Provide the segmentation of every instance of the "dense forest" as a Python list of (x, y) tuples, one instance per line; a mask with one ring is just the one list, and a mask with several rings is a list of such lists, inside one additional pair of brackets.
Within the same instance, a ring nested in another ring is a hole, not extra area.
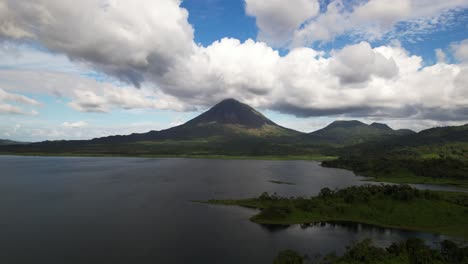
[(447, 127), (430, 129), (414, 134), (391, 138), (385, 140), (373, 141), (337, 149), (335, 153), (339, 158), (335, 160), (324, 161), (322, 165), (328, 167), (335, 167), (353, 170), (357, 174), (379, 178), (386, 181), (399, 182), (427, 183), (459, 185), (463, 187), (468, 187), (468, 125), (456, 127)]

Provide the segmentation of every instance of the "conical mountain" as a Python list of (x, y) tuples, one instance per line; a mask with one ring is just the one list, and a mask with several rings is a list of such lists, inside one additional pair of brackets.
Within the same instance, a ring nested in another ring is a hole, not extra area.
[(253, 108), (234, 99), (225, 99), (200, 115), (179, 126), (159, 131), (151, 131), (147, 133), (124, 136), (113, 136), (95, 139), (92, 140), (98, 143), (121, 142), (153, 141), (168, 140), (183, 140), (204, 139), (216, 137), (219, 139), (228, 139), (242, 137), (283, 137), (296, 136), (303, 133), (294, 130), (282, 127), (267, 118)]
[(228, 125), (226, 124), (243, 126), (245, 128), (256, 129), (261, 128), (264, 126), (279, 126), (248, 105), (242, 103), (234, 99), (225, 99), (207, 111), (195, 118), (187, 122), (185, 125), (196, 126), (213, 124)]

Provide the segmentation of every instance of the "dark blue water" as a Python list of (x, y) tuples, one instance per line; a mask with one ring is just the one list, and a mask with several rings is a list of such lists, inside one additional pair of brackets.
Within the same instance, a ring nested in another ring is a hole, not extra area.
[[(338, 188), (365, 183), (348, 171), (320, 167), (318, 162), (300, 161), (259, 161), (183, 159), (101, 158), (39, 157), (22, 157), (0, 156), (0, 263), (230, 263), (271, 263), (278, 251), (285, 249), (292, 249), (314, 256), (319, 253), (342, 252), (347, 244), (370, 237), (380, 246), (411, 237), (420, 237), (434, 244), (446, 237), (438, 235), (378, 228), (360, 225), (348, 226), (327, 224), (303, 228), (296, 226), (274, 230), (252, 223), (248, 219), (256, 211), (239, 207), (217, 206), (193, 203), (192, 200), (254, 197), (265, 191), (290, 196), (309, 196), (317, 194), (323, 187)], [(275, 184), (268, 180), (277, 180), (295, 183), (295, 185)]]

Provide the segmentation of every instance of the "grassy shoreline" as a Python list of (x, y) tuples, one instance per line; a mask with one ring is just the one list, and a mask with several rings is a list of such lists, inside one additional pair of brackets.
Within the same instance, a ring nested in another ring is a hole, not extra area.
[(416, 176), (400, 177), (392, 177), (369, 177), (362, 181), (379, 182), (385, 183), (408, 184), (424, 184), (433, 185), (450, 186), (468, 189), (468, 181), (464, 180), (446, 179), (437, 179), (433, 178)]
[(325, 188), (318, 197), (304, 198), (290, 198), (274, 197), (264, 194), (258, 198), (235, 200), (215, 200), (205, 201), (209, 204), (232, 205), (260, 209), (261, 211), (249, 219), (255, 223), (273, 225), (308, 224), (322, 222), (344, 222), (368, 224), (382, 227), (449, 235), (468, 239), (468, 194), (460, 193), (433, 191), (420, 191), (407, 186), (386, 186), (370, 186), (350, 187), (342, 190), (332, 191)]
[(333, 156), (317, 155), (289, 156), (252, 156), (210, 155), (153, 155), (149, 154), (137, 155), (113, 154), (75, 153), (7, 153), (3, 152), (5, 153), (0, 153), (0, 156), (27, 156), (50, 157), (111, 157), (134, 158), (181, 158), (204, 159), (234, 160), (301, 160), (320, 161), (336, 159), (337, 157)]

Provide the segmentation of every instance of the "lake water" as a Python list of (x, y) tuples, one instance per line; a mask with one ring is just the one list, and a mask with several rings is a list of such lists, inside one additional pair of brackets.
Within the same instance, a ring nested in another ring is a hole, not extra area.
[[(248, 221), (256, 210), (237, 207), (207, 205), (190, 202), (196, 200), (255, 197), (265, 191), (290, 196), (315, 196), (323, 187), (336, 188), (365, 184), (351, 172), (337, 169), (321, 168), (317, 162), (305, 161), (279, 161), (176, 159), (114, 158), (44, 157), (24, 157), (0, 156), (0, 263), (192, 263), (271, 263), (278, 252), (284, 249), (293, 249), (313, 256), (320, 253), (343, 252), (347, 244), (367, 238), (373, 239), (375, 243), (385, 246), (408, 237), (419, 237), (433, 243), (443, 240), (444, 236), (356, 225), (348, 226), (327, 224), (303, 228), (297, 225), (273, 230)], [(291, 182), (296, 185), (274, 184), (269, 180)]]

